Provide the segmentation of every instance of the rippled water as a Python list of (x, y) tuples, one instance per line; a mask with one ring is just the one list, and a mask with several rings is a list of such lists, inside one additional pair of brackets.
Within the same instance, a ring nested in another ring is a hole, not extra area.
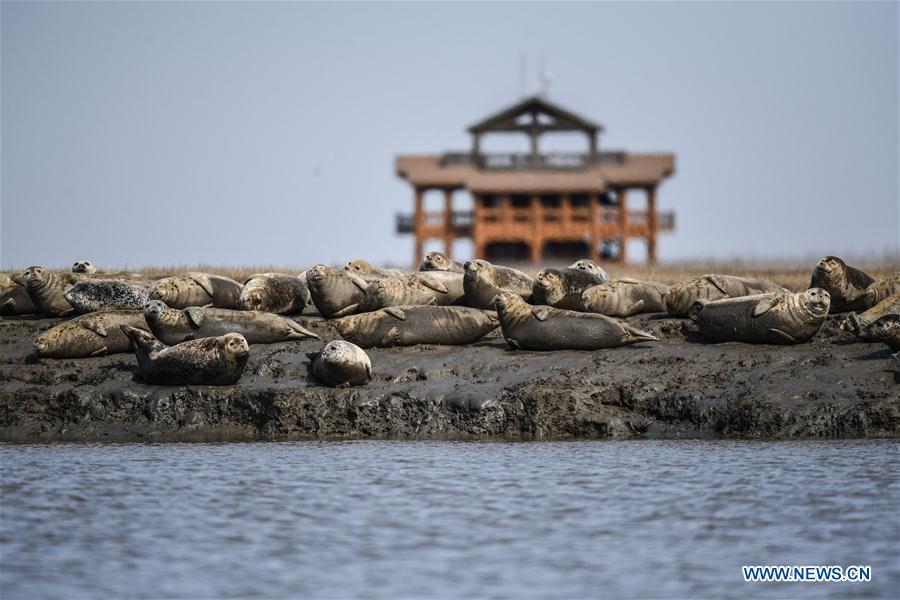
[[(380, 441), (229, 444), (1, 445), (2, 473), (0, 516), (0, 597), (232, 597), (236, 596), (393, 597), (739, 597), (900, 596), (900, 444), (889, 441), (815, 442), (678, 441), (510, 443), (390, 442)], [(872, 583), (811, 584), (744, 584), (740, 568), (743, 564), (872, 565)]]

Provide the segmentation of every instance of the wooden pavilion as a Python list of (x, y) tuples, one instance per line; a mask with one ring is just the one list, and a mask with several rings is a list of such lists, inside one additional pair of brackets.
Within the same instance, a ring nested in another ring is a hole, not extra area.
[[(451, 257), (455, 239), (472, 238), (475, 258), (531, 261), (534, 265), (544, 260), (590, 257), (595, 260), (626, 261), (626, 242), (630, 237), (646, 240), (648, 262), (656, 263), (657, 232), (674, 229), (674, 214), (657, 211), (657, 186), (675, 171), (673, 154), (639, 154), (599, 149), (598, 139), (602, 126), (535, 95), (474, 124), (468, 130), (473, 137), (470, 152), (448, 152), (441, 155), (403, 155), (396, 157), (396, 173), (414, 187), (415, 213), (397, 216), (397, 232), (415, 234), (415, 264), (422, 260), (426, 241), (442, 240), (444, 253)], [(553, 132), (582, 132), (588, 141), (587, 153), (540, 153), (541, 136)], [(498, 133), (524, 133), (530, 140), (530, 153), (486, 153), (481, 150), (483, 136)], [(456, 190), (467, 190), (473, 197), (472, 211), (454, 211), (453, 195)], [(443, 210), (425, 211), (424, 196), (429, 189), (443, 191)], [(646, 191), (646, 207), (639, 210), (628, 209), (628, 191), (636, 189)]]

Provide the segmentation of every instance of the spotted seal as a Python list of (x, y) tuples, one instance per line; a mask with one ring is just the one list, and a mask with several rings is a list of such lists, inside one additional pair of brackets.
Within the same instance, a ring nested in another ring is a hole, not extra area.
[(373, 267), (370, 263), (363, 259), (355, 259), (348, 262), (344, 268), (347, 271), (353, 272), (360, 275), (366, 275), (383, 278), (386, 277), (391, 278), (395, 277), (398, 278), (406, 276), (407, 272), (399, 269), (381, 268)]
[(589, 259), (580, 259), (568, 267), (570, 269), (579, 269), (593, 274), (603, 280), (599, 283), (609, 281), (609, 276), (606, 270)]
[(97, 272), (97, 269), (90, 260), (78, 260), (72, 265), (71, 272), (75, 273), (92, 274)]
[(240, 283), (230, 278), (201, 272), (190, 272), (185, 274), (168, 277), (158, 280), (150, 289), (149, 298), (160, 300), (173, 308), (184, 308), (192, 306), (204, 306), (211, 305), (218, 308), (234, 309), (243, 287)]
[(310, 370), (314, 378), (322, 384), (333, 387), (361, 386), (366, 384), (372, 377), (371, 361), (366, 352), (353, 343), (342, 340), (336, 340), (329, 342), (319, 353), (308, 353), (307, 356), (312, 360)]
[(263, 273), (251, 275), (244, 283), (243, 289), (236, 303), (236, 309), (241, 310), (253, 310), (270, 312), (283, 315), (301, 314), (310, 301), (310, 297), (305, 278), (278, 273)]
[(581, 296), (582, 310), (614, 317), (622, 318), (643, 313), (666, 312), (665, 297), (669, 287), (660, 283), (623, 278), (611, 281), (588, 288)]
[(849, 266), (840, 258), (832, 256), (826, 256), (819, 261), (812, 272), (809, 288), (820, 288), (829, 292), (831, 299), (831, 313), (839, 313), (853, 311), (863, 311), (867, 309), (866, 289), (875, 282), (874, 278), (860, 270)]
[(150, 331), (162, 342), (169, 345), (174, 345), (186, 340), (220, 336), (229, 333), (240, 333), (250, 344), (300, 340), (310, 338), (319, 339), (318, 335), (306, 329), (292, 319), (272, 313), (259, 311), (242, 311), (204, 307), (190, 307), (183, 309), (174, 309), (157, 300), (150, 300), (143, 308), (143, 314)]
[(64, 297), (79, 314), (83, 314), (103, 310), (141, 310), (148, 297), (148, 288), (127, 282), (111, 280), (87, 280), (76, 283), (65, 291)]
[(735, 341), (751, 343), (782, 344), (795, 344), (809, 341), (819, 330), (825, 321), (828, 314), (830, 303), (829, 292), (819, 288), (811, 288), (802, 293), (762, 294), (710, 301), (698, 300), (690, 311), (690, 317), (698, 326), (703, 337), (710, 341), (719, 342)]
[(680, 317), (686, 317), (696, 301), (701, 300), (716, 300), (726, 298), (732, 298), (765, 293), (789, 293), (790, 291), (774, 283), (759, 279), (716, 274), (709, 274), (687, 280), (671, 286), (665, 296), (666, 309), (671, 316)]
[(603, 315), (573, 311), (546, 306), (531, 306), (516, 294), (505, 292), (497, 296), (496, 304), (503, 335), (510, 348), (524, 350), (593, 350), (618, 347), (645, 341), (658, 341), (655, 336), (631, 326), (624, 322)]
[(424, 257), (420, 266), (420, 271), (441, 271), (459, 273), (464, 273), (464, 267), (462, 263), (451, 259), (441, 252), (429, 252)]
[(57, 358), (80, 358), (102, 356), (110, 354), (128, 352), (132, 350), (131, 342), (128, 336), (120, 329), (121, 325), (144, 328), (146, 325), (142, 311), (128, 310), (114, 310), (90, 313), (59, 324), (39, 334), (33, 343), (34, 352), (38, 357)]
[(56, 273), (39, 266), (31, 266), (22, 273), (21, 278), (32, 302), (41, 314), (52, 317), (61, 316), (67, 316), (75, 313), (75, 310), (64, 296), (65, 291), (74, 284), (81, 280), (78, 275), (70, 273)]
[(543, 269), (537, 275), (533, 283), (531, 303), (538, 305), (544, 305), (571, 310), (583, 311), (581, 297), (584, 291), (590, 287), (603, 283), (604, 279), (596, 273), (586, 270), (574, 268), (559, 269)]
[(470, 307), (485, 309), (494, 309), (493, 299), (500, 293), (506, 291), (520, 295), (523, 299), (527, 300), (531, 299), (534, 280), (523, 272), (513, 268), (496, 265), (484, 260), (476, 259), (465, 263), (464, 286), (466, 297), (466, 302)]
[(402, 278), (383, 279), (370, 283), (365, 291), (366, 297), (360, 304), (358, 312), (367, 312), (391, 306), (418, 305), (445, 305), (462, 304), (465, 300), (463, 274), (444, 271), (413, 273)]
[(845, 331), (850, 332), (858, 336), (867, 341), (879, 341), (876, 339), (869, 339), (865, 334), (867, 330), (867, 325), (888, 314), (900, 314), (900, 292), (899, 292), (885, 298), (878, 303), (861, 314), (854, 312), (850, 312), (847, 317), (842, 320), (840, 324), (840, 328)]
[(878, 304), (885, 299), (893, 295), (900, 293), (900, 273), (895, 273), (894, 275), (877, 280), (866, 289), (866, 306), (871, 308)]
[(400, 307), (390, 307), (376, 311), (345, 317), (336, 321), (335, 325), (342, 338), (364, 347), (380, 347), (407, 346), (419, 344), (460, 345), (474, 343), (498, 326), (497, 316), (494, 312), (459, 306), (404, 306)]
[(145, 330), (122, 324), (121, 328), (132, 341), (142, 377), (148, 383), (167, 385), (231, 385), (239, 380), (245, 368), (249, 355), (249, 345), (242, 335), (235, 333), (229, 333), (221, 336), (191, 340), (172, 346), (165, 345)]
[(0, 273), (0, 316), (24, 315), (38, 312), (28, 293), (20, 274), (14, 274)]
[(378, 279), (374, 277), (366, 278), (348, 270), (339, 270), (319, 264), (312, 267), (306, 272), (307, 283), (312, 300), (321, 315), (327, 318), (335, 318), (352, 314), (357, 311), (360, 303), (364, 301), (368, 285)]

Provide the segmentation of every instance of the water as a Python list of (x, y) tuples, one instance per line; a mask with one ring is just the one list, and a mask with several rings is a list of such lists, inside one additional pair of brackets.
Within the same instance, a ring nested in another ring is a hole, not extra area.
[[(0, 595), (5, 600), (21, 597), (493, 597), (857, 597), (900, 598), (900, 444), (891, 441), (789, 442), (678, 441), (514, 443), (387, 442), (383, 441), (230, 444), (0, 445), (2, 471), (0, 519)], [(740, 567), (745, 564), (872, 565), (871, 583), (744, 584)]]

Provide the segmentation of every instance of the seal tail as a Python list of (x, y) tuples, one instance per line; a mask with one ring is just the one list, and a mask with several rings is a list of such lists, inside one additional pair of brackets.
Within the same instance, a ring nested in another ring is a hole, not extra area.
[(120, 328), (130, 340), (135, 350), (139, 349), (148, 352), (152, 351), (156, 345), (163, 345), (152, 334), (145, 330), (127, 325), (121, 323)]
[(709, 301), (705, 299), (699, 299), (694, 302), (691, 306), (689, 310), (687, 315), (690, 320), (697, 322), (698, 317), (700, 313), (704, 307)]
[(659, 338), (649, 333), (626, 324), (623, 324), (622, 326), (627, 336), (627, 343), (636, 343), (646, 341), (659, 341)]
[(854, 334), (858, 336), (861, 334), (861, 324), (858, 316), (855, 312), (851, 312), (839, 325), (840, 329)]

